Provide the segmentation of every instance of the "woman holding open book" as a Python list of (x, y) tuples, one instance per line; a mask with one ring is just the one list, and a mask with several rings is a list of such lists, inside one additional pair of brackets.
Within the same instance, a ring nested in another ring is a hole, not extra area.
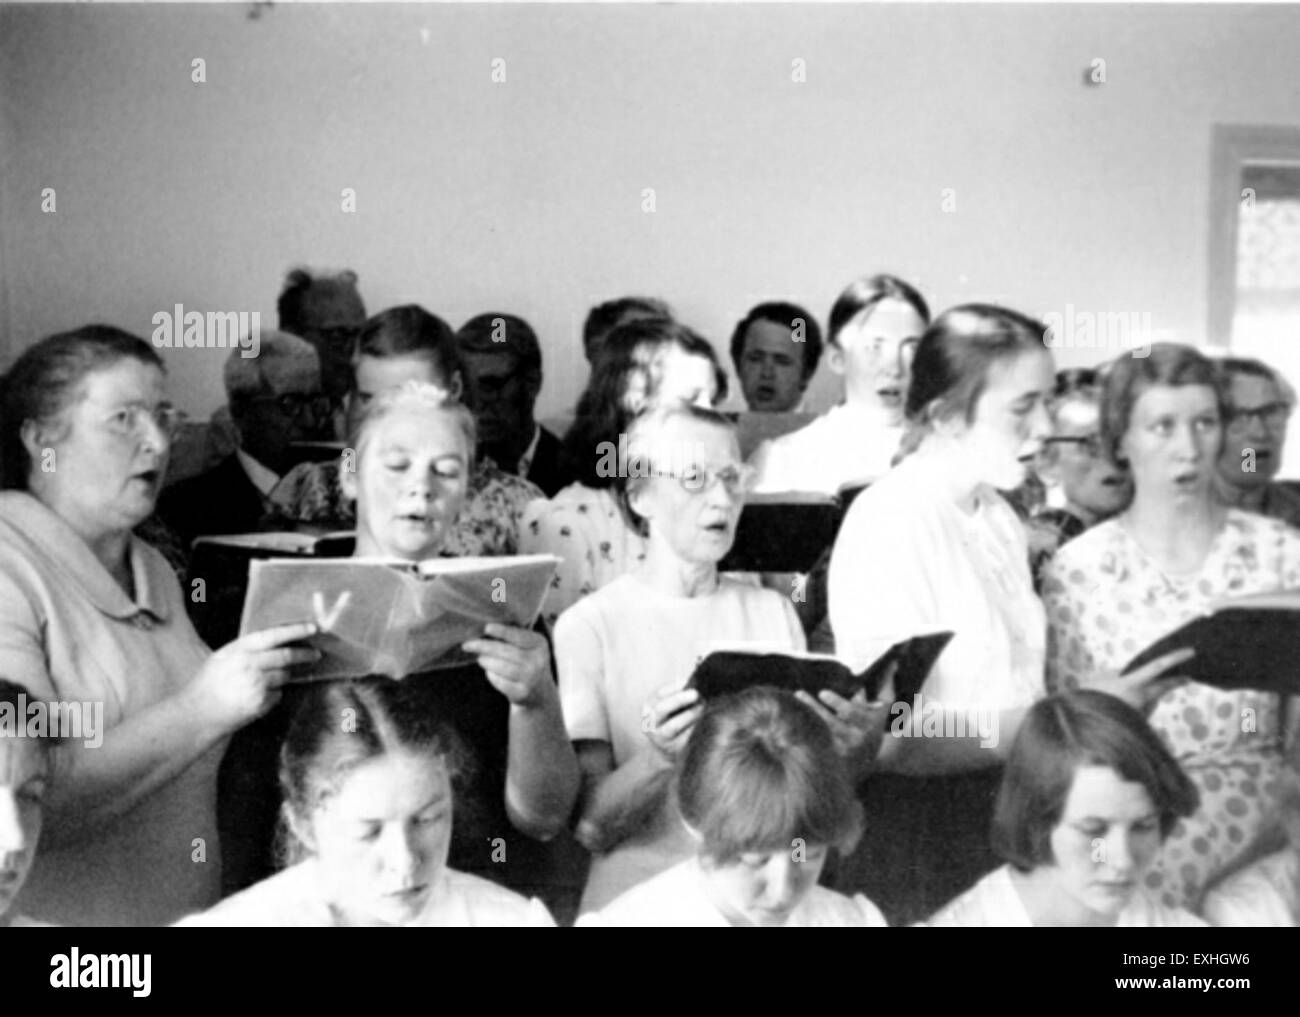
[[(839, 657), (856, 672), (864, 670), (898, 641), (927, 632), (954, 633), (913, 704), (896, 702), (878, 762), (880, 771), (867, 785), (868, 828), (861, 847), (837, 877), (838, 888), (865, 891), (895, 923), (920, 920), (998, 863), (988, 846), (989, 823), (1001, 765), (1024, 712), (1042, 693), (1047, 620), (1031, 582), (1025, 533), (1013, 510), (996, 491), (1015, 489), (1052, 429), (1047, 407), (1055, 382), (1052, 354), (1044, 345), (1045, 326), (1013, 311), (988, 305), (966, 305), (947, 310), (917, 343), (906, 406), (911, 454), (855, 500), (841, 527), (832, 555), (829, 578), (830, 616)], [(1109, 690), (1141, 703), (1150, 668), (1129, 678), (1109, 680)]]
[[(1215, 466), (1224, 438), (1225, 387), (1217, 365), (1189, 346), (1156, 343), (1147, 357), (1121, 357), (1106, 376), (1101, 430), (1107, 454), (1130, 466), (1134, 484), (1133, 501), (1124, 512), (1064, 545), (1044, 572), (1044, 598), (1051, 624), (1047, 676), (1053, 688), (1090, 685), (1098, 671), (1121, 669), (1152, 642), (1209, 609), (1218, 599), (1300, 586), (1300, 534), (1281, 522), (1223, 506), (1213, 494)], [(1198, 909), (1207, 883), (1257, 856), (1277, 827), (1275, 788), (1283, 758), (1283, 703), (1277, 695), (1185, 683), (1166, 692), (1157, 703), (1150, 720), (1199, 789), (1202, 807), (1173, 831), (1146, 883), (1168, 904)]]
[[(633, 423), (628, 439), (630, 470), (626, 495), (628, 506), (646, 535), (646, 561), (579, 602), (561, 616), (554, 631), (564, 716), (585, 776), (577, 837), (595, 853), (581, 910), (596, 911), (625, 890), (693, 856), (695, 846), (666, 794), (672, 767), (702, 709), (696, 692), (685, 687), (699, 658), (719, 643), (766, 645), (778, 650), (802, 651), (805, 636), (788, 598), (718, 573), (717, 564), (731, 547), (751, 474), (741, 461), (734, 425), (718, 413), (690, 406), (652, 410)], [(818, 708), (846, 747), (866, 726), (864, 705), (824, 693)]]
[(108, 326), (89, 326), (42, 340), (26, 350), (6, 375), (0, 397), (0, 437), (6, 490), (0, 494), (0, 675), (24, 686), (34, 698), (63, 704), (97, 727), (63, 745), (65, 768), (45, 798), (45, 836), (20, 902), (27, 915), (60, 924), (161, 925), (215, 900), (221, 886), (221, 854), (216, 821), (216, 772), (228, 736), (270, 708), (294, 665), (318, 660), (317, 651), (288, 645), (315, 632), (312, 624), (287, 625), (244, 637), (212, 654), (193, 630), (177, 578), (159, 552), (133, 535), (132, 529), (152, 513), (167, 465), (176, 413), (165, 398), (163, 365), (148, 342)]
[[(431, 683), (439, 690), (445, 710), (475, 759), (475, 769), (452, 854), (453, 864), (510, 881), (530, 854), (516, 830), (536, 840), (550, 840), (566, 826), (579, 788), (578, 767), (564, 726), (546, 638), (535, 631), (490, 623), (484, 636), (462, 647), (477, 658), (479, 669), (453, 677), (441, 672), (405, 679)], [(345, 494), (357, 502), (357, 556), (419, 561), (438, 556), (454, 528), (465, 493), (475, 447), (473, 417), (469, 410), (441, 389), (418, 381), (381, 392), (370, 402), (353, 436), (357, 469), (340, 474)]]

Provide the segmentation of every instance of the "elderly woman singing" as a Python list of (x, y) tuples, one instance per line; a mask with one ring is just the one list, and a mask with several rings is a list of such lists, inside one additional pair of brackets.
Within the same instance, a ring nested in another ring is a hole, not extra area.
[(213, 654), (202, 643), (187, 619), (179, 583), (159, 552), (133, 535), (131, 529), (151, 514), (165, 473), (176, 412), (165, 399), (162, 361), (145, 341), (107, 326), (91, 326), (45, 339), (25, 351), (6, 376), (0, 398), (5, 490), (0, 495), (0, 673), (46, 701), (88, 705), (89, 717), (102, 707), (102, 744), (91, 738), (67, 743), (60, 777), (46, 799), (43, 844), (19, 904), (30, 917), (65, 924), (163, 924), (215, 901), (222, 866), (215, 811), (216, 769), (228, 735), (270, 707), (292, 666), (316, 660), (316, 651), (286, 645), (315, 631), (310, 623), (285, 626), (242, 638)]

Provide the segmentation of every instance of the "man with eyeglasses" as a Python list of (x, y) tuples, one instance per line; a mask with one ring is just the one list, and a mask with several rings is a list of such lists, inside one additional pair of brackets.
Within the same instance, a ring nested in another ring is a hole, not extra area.
[(259, 356), (246, 359), (236, 347), (225, 362), (223, 377), (236, 437), (236, 450), (208, 471), (167, 488), (159, 501), (159, 513), (188, 547), (197, 536), (255, 531), (269, 508), (266, 497), (293, 463), (290, 446), (296, 442), (326, 440), (332, 436), (333, 401), (322, 392), (320, 362), (314, 346), (304, 340), (284, 332), (263, 334)]
[(1284, 521), (1294, 527), (1300, 527), (1300, 496), (1274, 479), (1281, 467), (1289, 419), (1295, 403), (1295, 391), (1277, 371), (1260, 361), (1246, 358), (1223, 358), (1221, 364), (1229, 383), (1229, 403), (1223, 451), (1219, 460), (1217, 489), (1227, 504)]

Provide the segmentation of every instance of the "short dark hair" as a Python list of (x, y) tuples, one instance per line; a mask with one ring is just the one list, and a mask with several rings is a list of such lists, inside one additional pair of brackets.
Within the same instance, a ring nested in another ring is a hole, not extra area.
[(726, 397), (728, 386), (727, 377), (708, 341), (687, 326), (669, 319), (655, 318), (630, 321), (614, 329), (605, 340), (605, 351), (596, 363), (578, 403), (574, 422), (565, 436), (562, 451), (566, 469), (582, 484), (595, 488), (617, 486), (622, 478), (602, 476), (597, 468), (599, 461), (597, 450), (603, 443), (612, 442), (615, 446), (636, 413), (625, 405), (624, 398), (633, 377), (640, 373), (646, 380), (648, 397), (653, 400), (657, 383), (655, 365), (664, 351), (673, 345), (688, 354), (706, 358), (711, 362), (717, 390), (714, 403), (721, 403)]
[(913, 286), (895, 276), (883, 274), (859, 277), (851, 283), (840, 293), (832, 307), (828, 319), (828, 342), (835, 347), (839, 347), (839, 335), (849, 323), (870, 308), (887, 299), (901, 300), (911, 306), (927, 325), (930, 321), (930, 310), (925, 300)]
[(288, 272), (277, 301), (278, 328), (297, 334), (302, 322), (304, 305), (308, 292), (319, 285), (356, 289), (358, 277), (353, 270), (344, 270), (333, 275), (315, 274), (303, 267), (295, 267)]
[(516, 373), (540, 376), (542, 369), (542, 356), (537, 334), (523, 318), (500, 312), (487, 312), (468, 319), (455, 334), (459, 351), (511, 357), (514, 361)]
[(730, 356), (738, 372), (745, 352), (746, 336), (751, 325), (759, 321), (768, 321), (792, 330), (798, 320), (804, 323), (802, 346), (802, 377), (805, 382), (815, 373), (823, 352), (823, 340), (820, 327), (814, 317), (801, 306), (787, 302), (776, 301), (757, 304), (738, 322), (733, 331), (730, 343)]
[(1126, 461), (1118, 447), (1130, 428), (1133, 409), (1141, 395), (1150, 388), (1158, 386), (1205, 386), (1212, 390), (1221, 420), (1226, 424), (1229, 413), (1229, 404), (1226, 380), (1220, 366), (1190, 345), (1171, 343), (1153, 343), (1146, 357), (1123, 356), (1114, 361), (1106, 372), (1102, 398), (1101, 421), (1101, 435), (1105, 452), (1116, 462), (1122, 464)]
[(670, 306), (661, 299), (641, 296), (626, 296), (609, 300), (594, 306), (589, 311), (584, 323), (582, 336), (584, 352), (588, 354), (593, 345), (604, 341), (611, 331), (631, 317), (642, 317), (671, 319), (673, 315)]
[[(284, 800), (280, 844), (281, 859), (289, 864), (300, 859), (304, 851), (292, 836), (291, 814), (305, 820), (326, 796), (336, 792), (348, 772), (362, 763), (400, 749), (426, 751), (445, 760), (455, 791), (469, 776), (469, 756), (444, 718), (428, 682), (394, 680), (378, 674), (362, 678), (305, 683), (297, 692), (295, 708), (281, 748), (279, 777)], [(353, 721), (347, 726), (340, 722), (345, 716)]]
[(93, 324), (47, 337), (28, 348), (13, 364), (0, 383), (0, 464), (3, 488), (26, 490), (33, 464), (22, 441), (21, 433), (25, 421), (49, 422), (69, 407), (78, 387), (88, 375), (129, 358), (165, 372), (164, 364), (154, 349), (142, 339), (114, 326)]
[(845, 760), (836, 749), (830, 729), (820, 717), (788, 691), (761, 686), (710, 702), (694, 725), (675, 772), (673, 787), (681, 815), (702, 838), (701, 853), (718, 865), (728, 865), (747, 852), (790, 851), (794, 838), (801, 838), (806, 845), (848, 848), (862, 831), (861, 812)]
[(360, 357), (366, 356), (384, 359), (407, 356), (423, 356), (429, 359), (450, 385), (462, 371), (455, 333), (444, 320), (417, 305), (411, 304), (386, 309), (366, 320), (358, 336), (352, 357), (354, 368)]
[(1083, 689), (1054, 694), (1038, 701), (1027, 711), (1012, 745), (1002, 779), (991, 828), (992, 846), (999, 856), (1023, 872), (1054, 863), (1049, 837), (1060, 821), (1078, 769), (1085, 766), (1108, 766), (1126, 781), (1143, 784), (1159, 816), (1161, 839), (1166, 838), (1180, 818), (1191, 815), (1198, 806), (1198, 791), (1140, 713), (1118, 698), (1093, 690)]
[(1236, 376), (1254, 377), (1270, 382), (1278, 390), (1279, 394), (1288, 406), (1294, 406), (1296, 399), (1295, 390), (1281, 372), (1262, 361), (1254, 358), (1232, 357), (1223, 357), (1218, 362), (1225, 377), (1225, 387), (1226, 397), (1231, 403), (1231, 382)]

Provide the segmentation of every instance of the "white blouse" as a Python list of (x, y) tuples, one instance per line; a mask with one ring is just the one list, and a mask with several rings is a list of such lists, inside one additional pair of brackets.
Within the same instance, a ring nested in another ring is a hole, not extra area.
[[(696, 858), (692, 858), (625, 892), (601, 910), (582, 915), (575, 924), (579, 927), (730, 927), (728, 920), (710, 901), (704, 883), (705, 877)], [(815, 885), (789, 915), (784, 927), (884, 927), (888, 924), (879, 909), (863, 895), (846, 896)]]
[(842, 487), (870, 482), (888, 472), (903, 433), (902, 426), (886, 424), (879, 413), (844, 404), (835, 407), (803, 428), (761, 444), (750, 457), (750, 464), (759, 471), (754, 492), (811, 491), (834, 494)]
[[(1010, 866), (1006, 865), (987, 875), (974, 886), (935, 914), (924, 925), (931, 927), (1033, 927), (1033, 922), (1012, 880)], [(1186, 910), (1164, 906), (1139, 886), (1117, 918), (1116, 927), (1200, 927), (1208, 924)]]
[(896, 642), (928, 632), (952, 631), (955, 635), (938, 660), (922, 691), (924, 699), (953, 707), (1003, 709), (1029, 705), (1044, 694), (1046, 623), (1043, 607), (1032, 587), (1025, 532), (1011, 507), (991, 487), (979, 490), (973, 511), (964, 511), (944, 490), (935, 464), (913, 455), (857, 497), (843, 522), (833, 550), (829, 574), (829, 611), (838, 656), (855, 672), (865, 669)]
[[(330, 907), (319, 895), (319, 879), (314, 860), (308, 859), (221, 901), (211, 909), (182, 919), (177, 926), (266, 927), (328, 927), (338, 924)], [(486, 927), (509, 926), (549, 927), (555, 924), (545, 906), (539, 900), (526, 898), (480, 877), (445, 868), (423, 911), (405, 925), (412, 927)]]

